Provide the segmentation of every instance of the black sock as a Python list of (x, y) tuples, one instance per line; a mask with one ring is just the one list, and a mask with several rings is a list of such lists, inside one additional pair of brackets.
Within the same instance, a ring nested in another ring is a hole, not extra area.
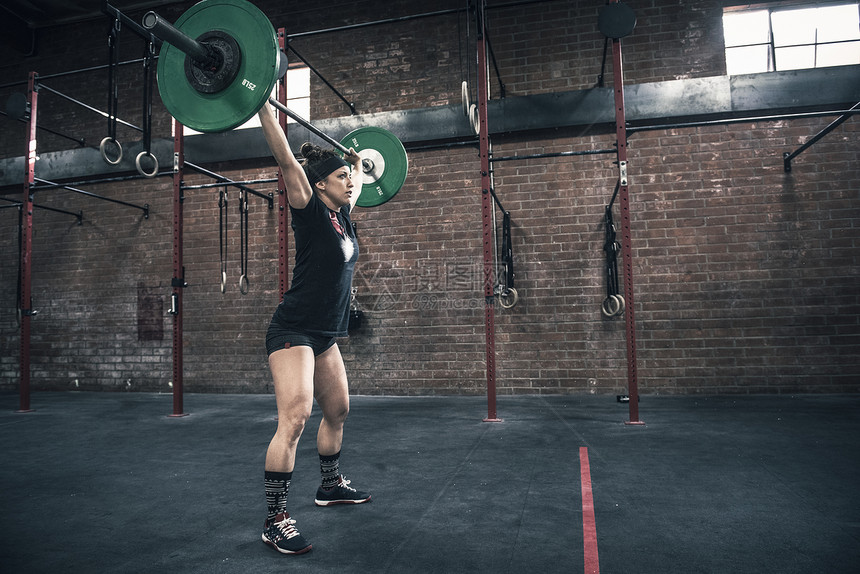
[(284, 473), (265, 471), (265, 475), (264, 479), (267, 505), (267, 520), (271, 521), (279, 514), (286, 512), (286, 505), (292, 472)]
[(336, 486), (339, 482), (339, 460), (340, 452), (333, 455), (319, 455), (322, 481), (322, 488), (327, 490)]

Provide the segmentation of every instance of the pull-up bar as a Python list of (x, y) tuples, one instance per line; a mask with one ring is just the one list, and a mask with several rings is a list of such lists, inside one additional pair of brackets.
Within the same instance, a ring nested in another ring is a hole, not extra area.
[[(82, 210), (76, 213), (61, 209), (47, 206), (34, 204), (33, 207), (39, 209), (70, 215), (77, 218), (78, 222), (78, 225), (82, 225)], [(0, 197), (0, 199), (12, 203), (12, 205), (8, 205), (0, 206), (0, 209), (7, 208), (18, 207), (20, 208), (23, 204), (22, 202), (4, 197)]]
[(149, 214), (149, 205), (145, 204), (141, 206), (115, 199), (102, 196), (67, 185), (50, 181), (36, 177), (34, 180), (45, 185), (33, 187), (33, 191), (37, 191), (60, 188), (90, 197), (142, 210), (144, 214), (144, 218), (148, 220)]
[[(78, 138), (37, 124), (36, 128), (60, 137), (76, 142), (79, 146), (84, 147), (86, 146), (86, 142), (84, 138)], [(17, 113), (10, 114), (4, 111), (0, 110), (0, 114), (23, 123), (27, 123), (27, 119), (23, 116), (26, 115), (26, 107), (23, 111), (22, 115), (18, 115)], [(26, 102), (26, 96), (19, 94), (22, 99)], [(15, 97), (14, 93), (12, 97)]]
[[(265, 195), (247, 186), (240, 182), (235, 181), (190, 162), (184, 160), (184, 165), (212, 178), (217, 180), (222, 183), (219, 185), (231, 185), (267, 200), (269, 205), (269, 209), (273, 209), (274, 205), (273, 194)], [(188, 189), (184, 185), (182, 189)]]
[[(189, 185), (185, 185), (181, 188), (187, 190), (214, 188), (221, 188), (231, 184), (231, 183), (219, 182), (214, 183)], [(245, 180), (232, 182), (233, 185), (252, 185), (272, 183), (276, 183), (279, 179), (275, 178), (264, 178), (266, 179)]]
[(497, 162), (532, 159), (538, 159), (556, 157), (562, 157), (579, 156), (605, 154), (613, 154), (618, 151), (614, 149), (601, 149), (593, 150), (573, 151), (546, 153), (527, 155), (520, 155), (496, 157), (491, 157), (490, 162)]
[[(112, 117), (108, 113), (98, 109), (49, 87), (43, 83), (39, 83), (39, 89), (44, 89), (69, 101), (81, 106), (106, 118)], [(143, 132), (144, 129), (116, 117), (114, 118), (117, 122), (138, 131)]]

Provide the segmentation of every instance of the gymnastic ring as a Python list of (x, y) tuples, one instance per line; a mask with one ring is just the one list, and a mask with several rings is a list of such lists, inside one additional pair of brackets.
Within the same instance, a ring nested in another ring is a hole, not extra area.
[(222, 294), (226, 293), (226, 287), (227, 275), (226, 271), (222, 271), (221, 275), (221, 279), (220, 288)]
[(462, 105), (464, 116), (469, 117), (470, 109), (468, 82), (464, 80), (462, 83), (461, 91)]
[[(139, 173), (143, 176), (148, 178), (152, 178), (156, 176), (158, 172), (159, 167), (157, 158), (151, 152), (144, 150), (137, 155), (135, 159), (135, 165)], [(154, 166), (152, 172), (148, 172), (144, 171), (141, 165), (141, 159), (147, 156), (152, 159)]]
[[(118, 165), (121, 161), (123, 157), (123, 152), (121, 144), (115, 139), (108, 136), (102, 139), (99, 146), (99, 149), (104, 161), (111, 165)], [(109, 143), (113, 143), (118, 150), (118, 157), (114, 160), (110, 159), (107, 154), (106, 148)]]
[(518, 292), (513, 288), (508, 288), (499, 293), (499, 301), (501, 306), (506, 309), (510, 309), (516, 305), (518, 301)]
[(477, 106), (475, 104), (471, 104), (469, 110), (469, 118), (474, 131), (476, 135), (480, 135), (480, 119)]
[(247, 277), (245, 274), (241, 274), (239, 281), (239, 287), (240, 293), (244, 295), (248, 293), (249, 289), (249, 282)]
[(616, 316), (620, 316), (625, 310), (626, 306), (626, 303), (624, 299), (620, 294), (613, 295), (617, 300), (619, 304), (619, 309), (616, 314)]
[(618, 307), (618, 302), (612, 295), (606, 297), (603, 301), (601, 305), (601, 310), (602, 314), (606, 317), (613, 317)]
[(610, 295), (605, 298), (601, 306), (601, 310), (604, 316), (609, 317), (613, 317), (619, 314), (620, 310), (622, 307), (623, 299), (619, 302), (617, 295)]

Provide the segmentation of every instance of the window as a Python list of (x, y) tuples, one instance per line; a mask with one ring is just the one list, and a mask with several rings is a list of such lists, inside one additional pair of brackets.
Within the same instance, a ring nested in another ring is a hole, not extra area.
[(723, 23), (726, 52), (727, 73), (731, 75), (808, 68), (860, 64), (860, 2), (820, 2), (813, 4), (807, 3), (801, 4), (757, 5), (724, 9)]
[[(304, 66), (300, 67), (289, 67), (286, 78), (287, 88), (287, 107), (303, 118), (310, 120), (310, 71), (308, 67)], [(260, 126), (259, 117), (255, 114), (246, 122), (235, 129), (244, 129), (258, 127)], [(184, 131), (185, 135), (200, 133), (186, 127), (185, 126)], [(294, 119), (287, 117), (288, 123), (294, 123)]]

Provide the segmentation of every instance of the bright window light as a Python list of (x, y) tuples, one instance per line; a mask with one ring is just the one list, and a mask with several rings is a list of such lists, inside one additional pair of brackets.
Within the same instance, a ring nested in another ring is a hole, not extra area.
[(833, 1), (787, 6), (783, 4), (757, 5), (755, 9), (745, 6), (724, 9), (723, 19), (727, 72), (730, 75), (833, 66), (860, 64), (860, 2)]
[[(286, 80), (287, 88), (287, 107), (303, 118), (310, 120), (310, 71), (308, 67), (297, 67), (288, 69)], [(255, 114), (246, 122), (235, 129), (244, 129), (260, 127), (259, 117)], [(184, 134), (187, 135), (201, 133), (184, 126)], [(288, 117), (287, 119), (288, 123), (295, 123), (293, 119)], [(273, 90), (272, 96), (276, 95)]]

